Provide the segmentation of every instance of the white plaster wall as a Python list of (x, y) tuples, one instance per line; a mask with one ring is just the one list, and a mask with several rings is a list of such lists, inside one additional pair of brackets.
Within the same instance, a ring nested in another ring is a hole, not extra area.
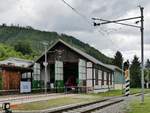
[(124, 90), (124, 85), (122, 86), (122, 84), (115, 84), (114, 87), (115, 85), (114, 89), (118, 89), (122, 90), (123, 87)]
[(95, 69), (93, 69), (93, 75), (94, 79), (93, 77), (94, 81), (94, 89), (95, 87)]
[[(41, 75), (41, 80), (43, 80), (44, 82), (45, 78), (45, 68), (42, 68), (41, 70), (40, 77)], [(50, 66), (48, 64), (47, 69), (47, 82), (51, 81), (50, 80)]]
[(114, 75), (113, 73), (112, 75), (112, 85), (113, 89), (115, 86)]
[(92, 87), (92, 74), (93, 72), (92, 67), (92, 63), (91, 62), (87, 62), (87, 87)]
[(110, 89), (105, 88), (107, 89), (104, 89), (94, 90), (94, 93), (105, 92), (106, 92)]
[[(100, 80), (102, 75), (102, 71), (100, 70), (98, 70), (98, 85), (95, 84), (96, 79), (95, 81), (94, 79), (94, 89), (101, 89), (101, 80)], [(94, 69), (94, 73), (95, 71), (97, 69)], [(95, 76), (95, 73), (94, 74)]]
[(98, 75), (99, 83), (99, 87), (101, 87), (102, 81), (101, 83), (102, 75), (102, 71), (100, 70), (98, 70)]

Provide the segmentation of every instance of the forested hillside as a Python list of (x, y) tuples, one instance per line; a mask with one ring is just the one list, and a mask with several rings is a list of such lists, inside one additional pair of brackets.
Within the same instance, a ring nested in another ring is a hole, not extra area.
[[(55, 32), (49, 32), (36, 30), (31, 27), (27, 26), (28, 27), (11, 26), (7, 26), (4, 24), (0, 26), (0, 28), (0, 60), (2, 60), (9, 57), (18, 57), (30, 59), (34, 60), (36, 58), (40, 55), (44, 48), (42, 44), (42, 42), (46, 42), (45, 41), (50, 45), (52, 44), (59, 39), (61, 39), (74, 46), (89, 54), (103, 62), (106, 63), (112, 64), (112, 58), (107, 57), (96, 49), (92, 47), (88, 44), (84, 43), (77, 39), (71, 36), (69, 36), (65, 34), (61, 34), (61, 35)], [(14, 53), (12, 54), (8, 54), (5, 50), (5, 48), (11, 48), (10, 49), (11, 53)], [(2, 48), (4, 48), (4, 49), (1, 49)]]

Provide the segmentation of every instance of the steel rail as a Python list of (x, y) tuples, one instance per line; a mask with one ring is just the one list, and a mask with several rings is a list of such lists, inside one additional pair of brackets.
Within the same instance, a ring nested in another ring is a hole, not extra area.
[(107, 101), (108, 100), (110, 99), (102, 99), (102, 100), (91, 102), (83, 104), (73, 106), (60, 109), (59, 109), (52, 111), (48, 111), (48, 113), (62, 113), (62, 112), (75, 109), (87, 106), (98, 103)]
[[(93, 108), (84, 110), (85, 111), (80, 111), (80, 113), (89, 113), (98, 109), (101, 109), (112, 105), (115, 104), (119, 103), (124, 101), (124, 99), (120, 99), (116, 101), (111, 102), (111, 99), (119, 98), (123, 97), (127, 97), (125, 96), (118, 96), (116, 97), (112, 97), (105, 99), (97, 101), (87, 103), (83, 104), (80, 104), (69, 107), (65, 107), (61, 109), (54, 110), (50, 111), (47, 111), (47, 113), (61, 113), (65, 112), (66, 113), (70, 113), (66, 111), (70, 111), (73, 110), (78, 109), (89, 106), (91, 105), (100, 103), (105, 102), (110, 100), (110, 103), (102, 105), (98, 107)], [(137, 93), (133, 94), (129, 94), (132, 95), (139, 96), (142, 94), (140, 93)]]
[[(114, 101), (100, 106), (94, 108), (86, 109), (85, 110), (80, 112), (81, 113), (90, 113), (96, 110), (102, 109), (115, 104), (119, 103), (124, 101), (124, 99), (119, 99), (121, 100)], [(97, 104), (98, 104), (98, 103), (97, 102)]]

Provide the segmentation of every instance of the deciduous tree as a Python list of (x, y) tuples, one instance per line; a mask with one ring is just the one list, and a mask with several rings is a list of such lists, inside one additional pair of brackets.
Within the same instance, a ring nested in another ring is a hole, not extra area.
[(28, 42), (18, 41), (20, 42), (16, 43), (14, 47), (16, 51), (20, 52), (24, 55), (31, 55), (32, 51), (31, 46)]

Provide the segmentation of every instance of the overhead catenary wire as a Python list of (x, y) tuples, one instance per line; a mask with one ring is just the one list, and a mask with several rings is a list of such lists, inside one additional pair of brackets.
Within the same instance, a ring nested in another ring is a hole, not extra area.
[(77, 10), (64, 0), (61, 1), (73, 10), (73, 11), (84, 19), (88, 22), (90, 21), (86, 19), (88, 18), (83, 14), (81, 13)]
[(123, 19), (112, 21), (108, 21), (101, 23), (96, 24), (96, 23), (93, 25), (98, 26), (99, 26), (103, 24), (107, 24), (117, 22), (123, 21), (137, 19), (135, 18), (140, 18), (141, 20), (141, 26), (137, 28), (140, 28), (141, 34), (141, 88), (142, 86), (141, 95), (141, 101), (143, 104), (144, 100), (144, 24), (143, 26), (144, 22), (144, 14), (143, 13), (144, 7), (138, 6), (140, 9), (141, 16), (139, 17), (135, 17), (131, 18)]
[[(85, 20), (87, 21), (85, 22), (87, 22), (91, 25), (92, 22), (90, 20), (92, 19), (89, 20), (85, 15), (81, 13), (76, 9), (69, 4), (69, 3), (64, 0), (60, 0), (69, 7), (77, 14)], [(96, 29), (96, 31), (102, 35), (109, 40), (110, 40), (111, 43), (115, 46), (116, 46), (117, 50), (119, 47), (117, 46), (116, 45), (112, 39), (110, 37), (108, 30), (100, 28), (100, 30)], [(92, 27), (93, 29), (93, 24)], [(95, 27), (94, 26), (94, 28), (95, 28)], [(106, 37), (106, 35), (107, 35), (107, 36)]]
[[(99, 29), (96, 29), (98, 32), (102, 34), (102, 36), (103, 36), (108, 39), (109, 39), (110, 42), (114, 45), (117, 50), (119, 49), (120, 50), (122, 49), (116, 44), (115, 43), (112, 39), (112, 38), (109, 32), (104, 30), (105, 29), (103, 29), (99, 27)], [(111, 47), (111, 49), (112, 49), (112, 48)]]
[(92, 20), (97, 20), (104, 21), (104, 22), (96, 24), (95, 22), (94, 25), (94, 26), (99, 25), (105, 24), (112, 23), (123, 25), (137, 28), (140, 28), (140, 26), (132, 25), (133, 24), (120, 23), (120, 21), (126, 21), (130, 19), (138, 19), (142, 17), (139, 16), (137, 17), (131, 18), (118, 20), (112, 21), (104, 19), (98, 18), (92, 18)]

